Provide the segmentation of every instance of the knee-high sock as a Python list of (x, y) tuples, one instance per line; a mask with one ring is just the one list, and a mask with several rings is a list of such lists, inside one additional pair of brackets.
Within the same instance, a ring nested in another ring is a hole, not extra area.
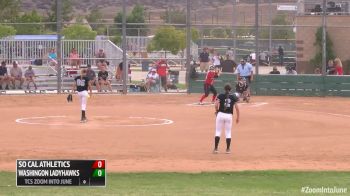
[(214, 102), (216, 98), (216, 95), (213, 95), (212, 100), (212, 102)]
[(227, 149), (230, 149), (231, 139), (232, 138), (226, 138), (226, 141)]
[(208, 95), (203, 95), (200, 100), (201, 103), (207, 96)]
[(215, 139), (215, 149), (218, 149), (219, 141), (220, 141), (220, 137), (218, 136), (216, 136)]

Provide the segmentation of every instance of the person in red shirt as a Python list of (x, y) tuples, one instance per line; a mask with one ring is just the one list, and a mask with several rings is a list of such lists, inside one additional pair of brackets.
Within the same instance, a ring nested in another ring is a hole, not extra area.
[(156, 63), (156, 66), (157, 72), (160, 78), (162, 87), (163, 87), (166, 92), (167, 92), (167, 71), (169, 68), (165, 60), (163, 59), (161, 60), (160, 61)]
[(214, 103), (217, 95), (217, 92), (214, 86), (214, 82), (216, 77), (217, 79), (219, 75), (219, 71), (218, 70), (216, 71), (214, 66), (211, 66), (209, 69), (209, 71), (206, 76), (206, 78), (204, 84), (204, 94), (201, 98), (199, 104), (202, 105), (203, 105), (203, 100), (207, 97), (208, 97), (210, 92), (214, 93), (213, 94), (212, 101), (212, 103)]
[(337, 75), (343, 75), (343, 69), (341, 60), (338, 58), (337, 57), (334, 61), (335, 68), (337, 73)]

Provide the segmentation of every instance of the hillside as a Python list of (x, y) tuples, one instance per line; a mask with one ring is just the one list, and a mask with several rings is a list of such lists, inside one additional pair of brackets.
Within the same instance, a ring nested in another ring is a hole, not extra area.
[[(103, 13), (103, 17), (106, 19), (111, 19), (115, 16), (117, 12), (121, 10), (122, 0), (71, 0), (74, 8), (77, 14), (82, 15), (87, 15), (91, 9), (95, 8), (99, 8)], [(186, 7), (186, 0), (127, 0), (128, 10), (132, 7), (137, 3), (144, 5), (151, 20), (158, 20), (159, 14), (169, 7), (183, 9)], [(215, 14), (217, 7), (225, 10), (232, 6), (232, 0), (192, 0), (192, 8), (198, 12), (199, 16), (197, 17), (205, 18), (204, 21), (208, 21), (208, 19), (212, 20), (214, 14)], [(31, 10), (36, 9), (42, 13), (46, 13), (50, 9), (52, 4), (53, 4), (54, 0), (22, 0), (22, 10)], [(240, 0), (240, 5), (247, 5), (248, 7), (253, 6), (248, 4), (252, 4), (256, 1), (254, 0)], [(273, 3), (292, 3), (298, 0), (272, 0)], [(229, 15), (232, 17), (232, 11), (228, 10), (231, 13), (223, 12), (219, 9), (219, 15)], [(260, 0), (261, 3), (265, 3), (269, 0)], [(223, 16), (222, 20), (225, 20), (227, 17)], [(205, 10), (204, 13), (198, 10)], [(246, 12), (246, 9), (242, 10)]]

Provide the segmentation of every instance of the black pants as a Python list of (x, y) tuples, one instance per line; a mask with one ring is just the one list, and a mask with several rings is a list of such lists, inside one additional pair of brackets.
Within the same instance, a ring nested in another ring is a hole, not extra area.
[(246, 80), (247, 84), (250, 85), (251, 83), (251, 76), (243, 76)]
[(165, 76), (160, 76), (161, 82), (162, 87), (166, 90), (167, 90), (167, 77)]
[(214, 86), (209, 84), (204, 84), (204, 90), (205, 96), (208, 96), (211, 91), (215, 97), (217, 94), (217, 92)]

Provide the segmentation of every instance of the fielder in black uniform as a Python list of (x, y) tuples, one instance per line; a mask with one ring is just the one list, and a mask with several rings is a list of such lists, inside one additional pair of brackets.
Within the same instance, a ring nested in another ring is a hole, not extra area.
[(222, 94), (221, 94), (217, 97), (215, 105), (216, 115), (216, 126), (215, 141), (214, 154), (218, 154), (218, 147), (220, 139), (222, 129), (225, 129), (226, 142), (227, 148), (226, 147), (226, 152), (228, 155), (231, 151), (230, 152), (231, 136), (232, 122), (234, 107), (236, 111), (236, 123), (239, 123), (239, 109), (237, 103), (239, 99), (238, 98), (235, 94), (231, 94), (231, 86), (227, 83), (224, 88), (226, 93)]
[[(80, 100), (81, 106), (81, 122), (83, 123), (87, 122), (86, 114), (87, 100), (89, 98), (92, 94), (92, 89), (90, 84), (89, 79), (86, 75), (87, 74), (87, 70), (86, 69), (82, 69), (81, 71), (81, 75), (76, 77), (74, 80), (75, 80), (75, 82), (73, 86), (73, 92), (78, 91), (78, 96)], [(88, 88), (90, 92), (90, 96), (89, 96), (88, 92)]]

